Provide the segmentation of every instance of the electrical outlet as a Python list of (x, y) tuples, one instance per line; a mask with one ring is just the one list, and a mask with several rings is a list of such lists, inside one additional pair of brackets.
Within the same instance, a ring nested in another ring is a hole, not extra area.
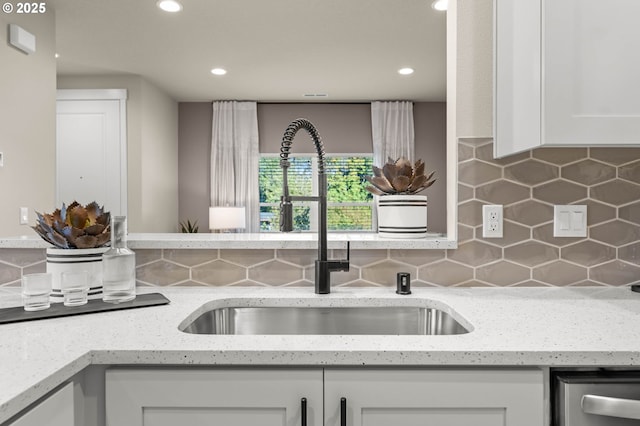
[(483, 205), (483, 238), (503, 238), (503, 205)]

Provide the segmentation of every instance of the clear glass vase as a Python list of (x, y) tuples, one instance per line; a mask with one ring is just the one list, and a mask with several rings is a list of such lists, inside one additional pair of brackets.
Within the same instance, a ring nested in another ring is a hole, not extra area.
[(135, 272), (135, 253), (127, 247), (126, 237), (127, 233), (125, 216), (113, 216), (111, 222), (111, 248), (104, 253), (102, 258), (103, 272), (103, 299), (105, 302), (118, 303), (129, 301), (134, 299), (136, 295), (135, 285), (136, 281)]

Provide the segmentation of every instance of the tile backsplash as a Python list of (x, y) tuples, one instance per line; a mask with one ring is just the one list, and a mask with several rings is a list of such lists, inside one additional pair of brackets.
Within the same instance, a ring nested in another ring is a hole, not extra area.
[[(395, 273), (401, 271), (410, 272), (415, 286), (530, 286), (625, 285), (640, 281), (640, 148), (543, 148), (496, 160), (492, 158), (493, 145), (491, 139), (464, 139), (459, 142), (458, 233), (459, 248), (454, 250), (352, 250), (351, 271), (332, 274), (332, 286), (395, 286)], [(239, 285), (286, 286), (313, 285), (315, 250), (239, 250), (166, 249), (162, 250), (137, 250), (137, 277), (139, 285), (160, 286), (200, 285), (207, 286)], [(17, 286), (22, 273), (45, 271), (44, 250), (30, 249), (0, 249), (0, 286)], [(588, 238), (553, 238), (553, 204), (586, 204), (588, 209)], [(483, 239), (481, 229), (483, 204), (504, 204), (504, 239)], [(344, 251), (334, 250), (331, 257), (344, 257)]]

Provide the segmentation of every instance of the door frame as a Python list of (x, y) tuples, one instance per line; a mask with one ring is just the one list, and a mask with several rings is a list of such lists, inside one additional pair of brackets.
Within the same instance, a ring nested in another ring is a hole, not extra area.
[[(88, 100), (119, 100), (120, 122), (119, 138), (120, 142), (120, 198), (121, 214), (126, 216), (128, 212), (127, 203), (127, 182), (128, 170), (127, 161), (127, 113), (126, 109), (127, 93), (127, 89), (57, 89), (56, 97), (56, 101), (67, 100), (73, 101)], [(56, 201), (59, 197), (58, 190), (58, 184), (56, 181), (55, 195)], [(56, 167), (58, 163), (58, 151), (56, 146)]]

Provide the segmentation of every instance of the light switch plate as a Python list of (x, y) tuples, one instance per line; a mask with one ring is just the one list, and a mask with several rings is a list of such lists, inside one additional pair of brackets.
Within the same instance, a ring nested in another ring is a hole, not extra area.
[(587, 205), (554, 205), (554, 237), (587, 237)]

